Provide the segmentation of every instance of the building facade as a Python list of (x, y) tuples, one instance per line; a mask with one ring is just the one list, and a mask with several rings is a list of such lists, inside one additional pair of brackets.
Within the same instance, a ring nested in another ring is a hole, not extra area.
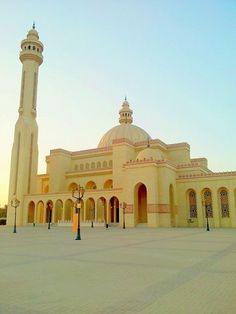
[[(215, 173), (208, 169), (206, 158), (190, 158), (190, 147), (188, 143), (167, 144), (150, 136), (146, 131), (133, 124), (133, 113), (126, 98), (122, 104), (119, 113), (119, 124), (108, 131), (99, 142), (97, 148), (73, 152), (62, 149), (51, 149), (50, 155), (46, 157), (47, 169), (45, 174), (37, 174), (38, 152), (38, 129), (36, 121), (36, 109), (38, 73), (39, 67), (43, 61), (43, 45), (39, 40), (38, 32), (33, 28), (28, 33), (27, 38), (21, 42), (20, 59), (22, 63), (22, 78), (19, 111), (19, 117), (16, 124), (12, 152), (9, 195), (9, 202), (15, 194), (20, 201), (20, 205), (17, 210), (17, 225), (24, 225), (31, 223), (48, 223), (50, 209), (47, 204), (52, 204), (52, 222), (71, 221), (75, 211), (72, 190), (76, 189), (79, 185), (84, 187), (85, 191), (81, 206), (81, 221), (86, 222), (92, 220), (103, 223), (123, 225), (124, 219), (126, 226), (134, 227), (140, 224), (150, 227), (205, 227), (207, 216), (211, 227), (236, 227), (236, 172)], [(13, 211), (8, 210), (7, 223), (12, 226), (14, 218)]]

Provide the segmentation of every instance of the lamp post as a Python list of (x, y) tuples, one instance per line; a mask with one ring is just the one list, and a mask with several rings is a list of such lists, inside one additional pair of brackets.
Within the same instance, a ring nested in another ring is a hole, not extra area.
[(84, 193), (85, 192), (84, 188), (79, 185), (78, 188), (74, 189), (72, 192), (72, 198), (73, 196), (76, 200), (76, 209), (78, 217), (77, 231), (77, 235), (75, 240), (81, 240), (80, 231), (80, 216), (81, 200), (83, 199)]
[(206, 215), (207, 229), (205, 230), (210, 231), (209, 227), (208, 214), (208, 205), (205, 205)]
[(123, 229), (125, 229), (125, 212), (127, 204), (126, 202), (123, 202)]
[(16, 208), (19, 206), (20, 202), (17, 198), (15, 194), (14, 193), (13, 198), (11, 201), (11, 206), (15, 208), (14, 217), (14, 226), (13, 233), (16, 233)]

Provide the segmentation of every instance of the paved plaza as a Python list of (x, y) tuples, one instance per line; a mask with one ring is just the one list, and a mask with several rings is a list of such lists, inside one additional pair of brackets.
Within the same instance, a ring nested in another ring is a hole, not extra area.
[(81, 231), (82, 241), (74, 241), (75, 236), (69, 227), (52, 227), (50, 231), (44, 226), (17, 228), (17, 234), (12, 234), (12, 228), (0, 226), (0, 314), (77, 314), (84, 313), (88, 314), (175, 313), (222, 313), (227, 314), (236, 313), (236, 229), (212, 229), (209, 233), (203, 229), (178, 228), (168, 229), (153, 229), (143, 228), (123, 229), (119, 227), (112, 227), (108, 229), (101, 227), (94, 228), (84, 227)]

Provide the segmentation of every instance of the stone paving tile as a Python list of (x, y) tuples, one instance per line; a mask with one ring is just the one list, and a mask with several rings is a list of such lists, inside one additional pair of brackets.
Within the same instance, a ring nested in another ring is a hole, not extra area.
[(139, 228), (123, 230), (117, 227), (108, 229), (98, 228), (82, 228), (82, 241), (75, 241), (70, 228), (55, 227), (48, 231), (45, 227), (26, 227), (17, 229), (17, 234), (12, 234), (11, 228), (3, 227), (0, 232), (0, 314), (68, 314), (79, 313), (94, 314), (169, 313), (203, 313), (232, 314), (236, 313), (236, 229), (212, 229), (209, 233), (202, 229), (153, 229)]

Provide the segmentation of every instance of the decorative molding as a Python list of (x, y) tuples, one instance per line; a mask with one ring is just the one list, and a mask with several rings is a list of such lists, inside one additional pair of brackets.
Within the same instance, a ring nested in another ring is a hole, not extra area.
[(112, 141), (112, 145), (121, 144), (128, 144), (132, 146), (134, 146), (133, 142), (126, 138), (118, 138), (120, 139), (115, 139)]
[(161, 213), (170, 213), (170, 205), (168, 204), (157, 204), (158, 208), (158, 211), (156, 212)]
[(228, 176), (236, 176), (236, 171), (230, 171), (228, 172), (219, 172), (215, 173), (211, 172), (209, 173), (193, 174), (179, 175), (177, 179), (178, 180), (186, 179), (205, 178), (217, 177)]
[(147, 208), (147, 212), (150, 213), (158, 213), (159, 212), (158, 209), (158, 204), (148, 204)]

